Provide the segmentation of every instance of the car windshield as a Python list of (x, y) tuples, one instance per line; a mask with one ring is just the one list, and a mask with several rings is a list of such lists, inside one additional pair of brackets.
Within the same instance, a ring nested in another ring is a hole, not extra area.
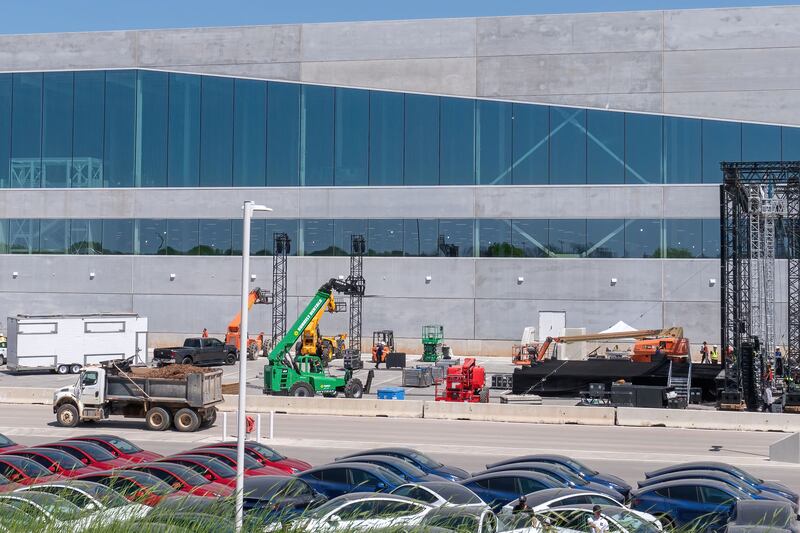
[[(201, 449), (190, 452), (193, 454), (196, 453), (202, 455), (208, 454), (219, 459), (223, 462), (231, 466), (236, 466), (236, 451), (228, 448), (215, 449), (211, 449)], [(250, 470), (261, 468), (263, 465), (258, 461), (249, 455), (245, 454), (244, 459), (244, 465), (245, 469)]]
[[(2, 498), (0, 501), (7, 503), (24, 511), (35, 516), (41, 512), (38, 507), (40, 507), (55, 518), (59, 520), (71, 520), (79, 518), (83, 513), (79, 507), (72, 503), (60, 497), (50, 494), (42, 493), (28, 492), (19, 498)], [(35, 513), (31, 513), (32, 509)]]
[(444, 465), (419, 452), (412, 452), (408, 454), (413, 460), (429, 468), (437, 469), (443, 467)]
[(184, 482), (190, 486), (201, 486), (211, 482), (191, 469), (182, 465), (166, 465), (162, 467), (168, 472), (181, 478)]
[(563, 461), (570, 469), (583, 475), (594, 476), (599, 474), (599, 472), (590, 468), (584, 464), (578, 461), (569, 458), (565, 458)]
[(4, 447), (13, 446), (15, 443), (4, 435), (0, 434), (0, 447)]
[(212, 472), (217, 476), (224, 479), (236, 478), (236, 471), (231, 467), (219, 460), (205, 456), (201, 459), (187, 458), (181, 457), (177, 457), (173, 460), (171, 459), (164, 462), (174, 462), (185, 466), (202, 475), (208, 470)]
[(33, 478), (51, 475), (51, 472), (32, 460), (20, 457), (16, 458), (8, 457), (3, 459), (21, 471), (27, 476)]
[(628, 531), (634, 533), (649, 533), (659, 531), (655, 525), (644, 520), (630, 511), (621, 509), (606, 513), (610, 518), (621, 525)]
[(460, 505), (479, 504), (484, 503), (477, 495), (467, 488), (461, 485), (454, 483), (442, 483), (440, 484), (430, 485), (429, 488), (435, 492), (443, 499), (449, 503)]
[(249, 443), (248, 447), (254, 450), (268, 460), (275, 462), (287, 459), (287, 458), (273, 449), (258, 443)]
[[(61, 469), (72, 471), (80, 469), (86, 466), (71, 455), (65, 452), (58, 450), (48, 450), (42, 453), (47, 459), (44, 460), (56, 462)], [(36, 458), (26, 452), (25, 456), (30, 458), (39, 462)], [(37, 452), (28, 452), (31, 454), (35, 454)]]
[[(108, 461), (116, 459), (113, 455), (98, 445), (96, 444), (85, 442), (78, 442), (74, 443), (70, 443), (69, 446), (73, 447), (89, 457), (96, 461)], [(64, 448), (68, 453), (72, 453), (74, 448)]]
[(122, 491), (136, 492), (140, 490), (159, 496), (164, 496), (178, 492), (173, 487), (156, 477), (145, 472), (133, 471), (126, 471), (124, 476), (110, 478), (111, 482), (107, 482), (108, 478), (100, 478), (96, 480)]
[(393, 485), (398, 486), (406, 483), (406, 481), (388, 469), (383, 467), (378, 466), (379, 471), (381, 476), (387, 481)]
[(734, 466), (728, 466), (730, 472), (734, 474), (737, 477), (741, 478), (747, 482), (755, 485), (763, 483), (763, 480), (756, 477), (743, 470), (738, 468)]
[(129, 441), (121, 438), (112, 436), (105, 439), (107, 442), (122, 452), (128, 454), (139, 453), (143, 450)]

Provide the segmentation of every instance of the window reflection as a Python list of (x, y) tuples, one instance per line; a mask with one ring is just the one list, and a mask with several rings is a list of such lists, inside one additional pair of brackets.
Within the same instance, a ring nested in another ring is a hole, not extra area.
[(134, 229), (132, 220), (116, 219), (108, 219), (103, 221), (102, 226), (102, 254), (112, 254), (129, 255), (133, 253), (134, 249), (133, 243)]
[(368, 255), (375, 256), (402, 256), (404, 248), (403, 220), (370, 220), (368, 223), (368, 234), (367, 239)]
[(439, 232), (437, 244), (440, 256), (449, 257), (470, 257), (473, 255), (474, 241), (474, 220), (470, 219), (439, 219)]
[(39, 248), (38, 253), (45, 254), (65, 254), (69, 246), (69, 221), (64, 219), (44, 219), (40, 221), (39, 240)]
[(158, 219), (141, 219), (136, 221), (137, 246), (136, 253), (142, 255), (163, 255), (167, 253), (167, 221)]
[(8, 245), (9, 253), (16, 254), (30, 254), (38, 252), (39, 242), (39, 220), (31, 219), (9, 219), (9, 232)]
[(625, 257), (634, 258), (658, 258), (662, 256), (661, 239), (661, 220), (631, 220), (625, 228)]
[(675, 220), (671, 219), (665, 221), (666, 231), (666, 240), (667, 244), (666, 257), (671, 258), (694, 258), (703, 256), (702, 243), (702, 225), (700, 220)]
[(171, 219), (167, 221), (167, 255), (196, 255), (198, 251), (199, 239), (198, 220), (177, 220)]
[(586, 257), (595, 258), (619, 258), (624, 257), (625, 245), (624, 238), (626, 221), (621, 219), (609, 219), (607, 220), (597, 220), (587, 221), (587, 248), (585, 254)]
[(307, 219), (303, 221), (303, 254), (307, 256), (324, 255), (333, 255), (333, 246), (334, 220)]
[(478, 223), (480, 243), (480, 257), (521, 257), (523, 254), (522, 249), (516, 248), (512, 245), (512, 225), (510, 220), (488, 220), (480, 219)]
[(438, 248), (438, 219), (412, 219), (408, 220), (404, 220), (404, 256), (431, 257), (439, 255)]
[(732, 162), (741, 161), (741, 124), (732, 122), (702, 120), (702, 145), (703, 183), (722, 183), (722, 174), (720, 166), (721, 161)]
[(541, 219), (537, 220), (516, 220), (512, 221), (512, 246), (516, 249), (521, 250), (523, 257), (546, 257), (550, 255), (548, 249), (548, 223), (547, 219)]
[(351, 249), (351, 239), (353, 235), (361, 235), (367, 238), (367, 223), (365, 220), (353, 219), (338, 219), (334, 221), (334, 237), (332, 253), (327, 255), (349, 256)]
[(625, 140), (626, 168), (625, 179), (626, 183), (661, 183), (662, 157), (662, 117), (653, 115), (640, 115), (627, 113), (625, 117)]
[(586, 110), (570, 108), (551, 107), (550, 112), (550, 184), (586, 184)]
[(549, 108), (545, 106), (521, 104), (513, 104), (513, 167), (512, 172), (514, 184), (548, 184), (549, 143), (550, 137), (550, 117)]
[(197, 252), (198, 255), (230, 255), (231, 251), (231, 220), (206, 219), (199, 221), (199, 248)]
[(102, 232), (103, 221), (99, 220), (88, 220), (72, 219), (70, 225), (70, 244), (68, 254), (89, 255), (103, 253), (102, 244), (103, 237)]
[(599, 184), (610, 183), (624, 183), (625, 146), (624, 113), (593, 110), (588, 110), (587, 115), (587, 182)]
[(557, 256), (574, 257), (578, 257), (584, 253), (586, 249), (586, 220), (582, 219), (578, 220), (555, 220), (551, 219), (549, 223), (549, 248), (552, 254)]

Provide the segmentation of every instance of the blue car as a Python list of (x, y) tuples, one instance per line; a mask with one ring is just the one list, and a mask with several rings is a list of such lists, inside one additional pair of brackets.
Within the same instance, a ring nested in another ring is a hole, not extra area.
[(452, 481), (459, 481), (470, 477), (469, 473), (462, 469), (445, 465), (414, 449), (401, 447), (387, 447), (363, 451), (338, 458), (336, 460), (350, 459), (357, 460), (357, 457), (371, 455), (386, 455), (399, 458), (407, 461), (426, 473), (436, 475)]
[(630, 508), (639, 511), (651, 514), (660, 520), (665, 530), (683, 527), (691, 527), (701, 531), (722, 531), (735, 512), (737, 502), (741, 500), (752, 500), (751, 496), (725, 483), (706, 479), (684, 479), (654, 484), (631, 492)]
[(567, 487), (606, 494), (615, 500), (621, 502), (626, 498), (619, 492), (604, 485), (586, 480), (570, 470), (560, 465), (553, 463), (528, 462), (506, 465), (498, 466), (477, 474), (489, 473), (513, 470), (521, 470), (541, 473), (553, 478)]
[(800, 497), (798, 493), (786, 486), (779, 483), (771, 482), (760, 479), (737, 467), (725, 463), (709, 461), (701, 461), (678, 464), (645, 473), (647, 479), (669, 473), (688, 470), (708, 470), (721, 471), (730, 474), (763, 491), (774, 493), (791, 501), (797, 504)]
[(368, 455), (339, 460), (345, 462), (349, 462), (373, 464), (386, 468), (403, 479), (407, 482), (440, 481), (445, 481), (445, 479), (434, 474), (429, 474), (421, 470), (408, 461), (399, 458), (386, 455)]
[(562, 466), (577, 474), (587, 481), (596, 483), (612, 489), (618, 492), (627, 498), (632, 487), (622, 479), (613, 475), (603, 474), (578, 461), (563, 455), (553, 454), (537, 454), (522, 456), (486, 465), (487, 469), (518, 463), (529, 462), (543, 462), (557, 464)]
[(461, 481), (460, 484), (470, 489), (492, 508), (493, 512), (498, 512), (502, 507), (513, 500), (517, 499), (522, 495), (550, 488), (563, 488), (565, 485), (551, 477), (541, 473), (521, 470), (511, 470), (483, 474)]
[(639, 488), (643, 488), (651, 485), (668, 481), (679, 480), (690, 478), (695, 479), (707, 479), (721, 482), (732, 486), (743, 492), (748, 494), (754, 499), (776, 501), (790, 504), (796, 513), (798, 512), (798, 504), (787, 499), (772, 492), (764, 491), (742, 479), (733, 476), (722, 471), (714, 470), (687, 470), (668, 473), (638, 482)]
[(380, 466), (364, 463), (341, 462), (324, 465), (296, 474), (296, 477), (303, 480), (315, 490), (330, 499), (345, 494), (356, 492), (389, 492), (405, 483), (405, 480), (396, 475), (392, 472)]

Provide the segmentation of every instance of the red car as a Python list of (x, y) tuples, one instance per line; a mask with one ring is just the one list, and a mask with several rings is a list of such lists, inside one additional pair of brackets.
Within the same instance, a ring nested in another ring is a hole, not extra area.
[(24, 448), (24, 446), (18, 444), (10, 439), (4, 435), (0, 434), (0, 453)]
[[(277, 468), (291, 474), (293, 474), (307, 470), (313, 466), (308, 463), (297, 459), (284, 456), (272, 448), (257, 442), (251, 441), (245, 441), (245, 453), (258, 461), (264, 466)], [(207, 445), (201, 448), (223, 448), (236, 450), (237, 446), (237, 442), (223, 442), (223, 443)]]
[(158, 478), (177, 490), (197, 496), (216, 497), (232, 496), (233, 491), (229, 486), (210, 481), (190, 468), (177, 464), (157, 462), (155, 463), (138, 464), (128, 468), (132, 470), (146, 472)]
[(161, 502), (164, 498), (179, 494), (179, 491), (151, 474), (133, 470), (117, 470), (85, 475), (76, 479), (100, 483), (114, 490), (130, 501), (150, 506), (154, 506)]
[(31, 485), (38, 482), (56, 481), (62, 479), (61, 476), (55, 475), (51, 472), (33, 460), (23, 457), (12, 455), (0, 455), (0, 474), (11, 482), (26, 485)]
[(142, 449), (126, 439), (112, 435), (91, 435), (89, 436), (82, 436), (65, 439), (61, 442), (69, 442), (76, 441), (89, 442), (98, 445), (116, 457), (124, 459), (134, 463), (154, 461), (164, 457), (160, 454)]
[(164, 463), (179, 464), (190, 468), (210, 481), (226, 485), (234, 488), (236, 484), (236, 470), (216, 458), (209, 456), (186, 454), (181, 454), (161, 459), (157, 463)]
[(83, 474), (87, 474), (102, 471), (98, 468), (93, 466), (87, 466), (73, 456), (64, 451), (50, 448), (40, 448), (34, 447), (14, 451), (12, 455), (25, 457), (34, 461), (47, 469), (50, 473), (65, 477), (76, 477)]
[(132, 463), (126, 459), (116, 457), (98, 445), (93, 443), (78, 441), (64, 441), (38, 446), (40, 447), (61, 450), (71, 455), (87, 466), (93, 466), (103, 470), (108, 470), (127, 467)]
[[(218, 459), (234, 469), (236, 469), (237, 461), (237, 453), (235, 449), (225, 448), (199, 448), (185, 452), (185, 454), (209, 456)], [(288, 475), (286, 471), (270, 466), (264, 466), (258, 461), (245, 453), (244, 460), (244, 472), (246, 476), (275, 475), (283, 476)]]

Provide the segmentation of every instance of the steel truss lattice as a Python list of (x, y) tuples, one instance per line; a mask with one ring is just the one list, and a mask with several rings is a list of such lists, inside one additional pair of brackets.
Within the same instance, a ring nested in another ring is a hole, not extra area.
[(357, 294), (350, 295), (349, 306), (349, 350), (351, 354), (361, 354), (362, 334), (362, 321), (363, 297), (365, 285), (365, 280), (363, 276), (363, 258), (366, 248), (364, 235), (354, 234), (351, 238), (350, 273), (346, 281), (357, 286), (361, 289)]
[[(775, 329), (775, 270), (776, 232), (780, 224), (785, 229), (788, 261), (788, 316), (785, 364), (777, 368), (779, 378), (797, 369), (800, 356), (800, 162), (742, 162), (738, 163), (722, 163), (724, 178), (720, 190), (721, 256), (721, 339), (724, 356), (729, 346), (733, 348), (733, 361), (726, 357), (726, 390), (739, 390), (745, 398), (759, 398), (763, 385), (763, 362), (772, 360), (774, 346), (778, 344)], [(760, 350), (742, 367), (742, 345), (754, 342), (760, 346)]]
[(272, 311), (272, 347), (277, 341), (285, 336), (287, 325), (287, 257), (290, 252), (291, 241), (286, 233), (276, 232), (273, 236), (273, 262), (272, 285), (273, 304)]

